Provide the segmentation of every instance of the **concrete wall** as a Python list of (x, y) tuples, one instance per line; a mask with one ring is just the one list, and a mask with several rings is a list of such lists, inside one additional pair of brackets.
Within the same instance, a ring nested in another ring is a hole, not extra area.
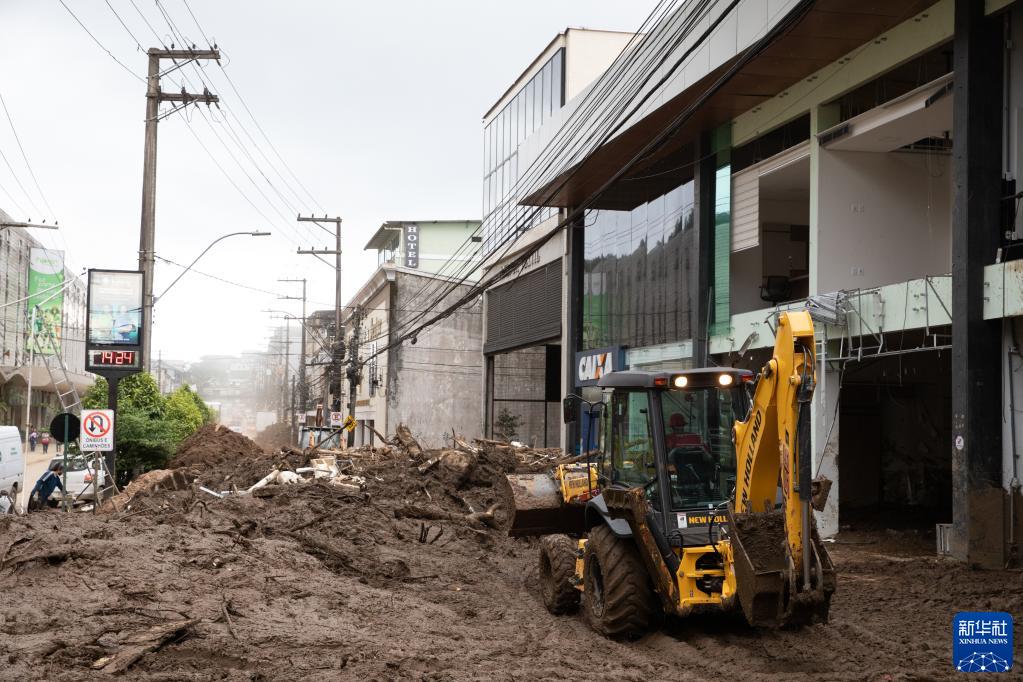
[[(444, 446), (445, 436), (452, 431), (472, 437), (482, 431), (482, 405), (481, 396), (483, 318), (481, 300), (476, 299), (447, 318), (419, 333), (416, 344), (406, 342), (390, 351), (390, 364), (386, 373), (387, 405), (387, 431), (392, 433), (399, 422), (405, 423), (424, 446)], [(424, 278), (407, 272), (398, 271), (389, 307), (394, 311), (392, 321), (399, 329), (417, 313), (411, 310), (421, 306), (421, 300), (417, 303), (415, 296), (424, 282)], [(465, 294), (469, 287), (459, 286), (436, 305), (437, 310), (443, 309)]]
[(826, 292), (883, 285), (951, 271), (951, 211), (952, 181), (951, 156), (931, 153), (892, 153), (844, 152), (821, 149), (818, 194), (819, 244), (814, 245), (811, 231), (811, 255), (816, 249), (818, 269), (817, 292)]
[[(372, 361), (376, 363), (377, 373), (381, 384), (371, 387), (373, 376), (371, 365), (363, 366), (362, 380), (357, 390), (355, 417), (360, 422), (372, 421), (375, 429), (389, 438), (393, 432), (387, 431), (388, 402), (387, 370), (389, 354), (385, 352), (375, 357)], [(377, 350), (386, 345), (389, 339), (389, 307), (391, 283), (385, 283), (364, 302), (364, 315), (360, 343), (360, 357), (367, 359)], [(378, 443), (379, 439), (373, 438), (370, 429), (362, 428), (356, 433), (356, 445)], [(351, 347), (351, 324), (348, 324), (348, 347)], [(347, 404), (347, 399), (343, 399), (343, 403)]]
[(567, 60), (565, 66), (565, 101), (572, 99), (583, 89), (603, 74), (634, 36), (632, 32), (604, 31), (569, 28), (565, 33), (565, 43)]

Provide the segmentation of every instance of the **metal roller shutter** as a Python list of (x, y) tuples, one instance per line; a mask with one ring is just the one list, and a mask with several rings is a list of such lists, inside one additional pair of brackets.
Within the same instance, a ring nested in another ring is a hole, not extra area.
[(487, 292), (487, 320), (484, 353), (492, 353), (529, 345), (560, 337), (562, 317), (562, 263), (559, 259)]

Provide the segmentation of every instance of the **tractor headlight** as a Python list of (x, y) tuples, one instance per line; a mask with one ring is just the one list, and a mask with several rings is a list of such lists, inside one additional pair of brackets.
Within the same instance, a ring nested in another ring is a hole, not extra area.
[(674, 387), (679, 388), (685, 388), (688, 383), (688, 378), (685, 376), (676, 376), (673, 380)]
[(731, 374), (721, 374), (718, 378), (718, 382), (721, 386), (726, 387), (731, 385), (734, 380)]

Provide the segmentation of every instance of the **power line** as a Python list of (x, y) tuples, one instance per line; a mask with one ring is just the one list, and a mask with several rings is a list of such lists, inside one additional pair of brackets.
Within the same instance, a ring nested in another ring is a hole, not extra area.
[(50, 213), (51, 220), (55, 217), (55, 213), (41, 188), (37, 178), (26, 154), (2, 94), (0, 92), (0, 102), (8, 121), (23, 159), (32, 179), (36, 189)]
[[(233, 134), (232, 141), (237, 147), (249, 160), (255, 170), (260, 174), (290, 212), (295, 213), (300, 213), (281, 192), (277, 188), (250, 153), (245, 146), (238, 135), (234, 130), (231, 122), (227, 115), (230, 110), (225, 102), (223, 109), (225, 113), (224, 121), (216, 121), (222, 124), (229, 133), (229, 137)], [(238, 122), (244, 134), (252, 143), (256, 150), (270, 166), (273, 171), (282, 181), (295, 197), (298, 198), (297, 193), (277, 169), (255, 141), (253, 137), (239, 120)], [(293, 176), (294, 174), (269, 140), (265, 133), (248, 108), (240, 94), (221, 63), (218, 60), (218, 64), (236, 95), (242, 103), (270, 146), (273, 148), (278, 157)], [(172, 33), (177, 39), (187, 43), (188, 42), (186, 37), (173, 20), (168, 9), (160, 4), (159, 0), (156, 0), (156, 4)], [(200, 68), (198, 64), (192, 64), (197, 76), (204, 85), (207, 77), (206, 73)], [(189, 6), (187, 8), (200, 32), (205, 38), (206, 34)], [(218, 133), (214, 130), (211, 122), (207, 119), (207, 123), (223, 145), (227, 151), (226, 145), (220, 137)], [(315, 235), (312, 236), (311, 229), (304, 225), (300, 226), (306, 229), (305, 236), (311, 239), (315, 239)], [(185, 73), (182, 73), (182, 77), (191, 85), (191, 81)], [(274, 204), (264, 194), (264, 198), (272, 208)], [(240, 164), (239, 166), (244, 174), (249, 175)], [(327, 264), (325, 260), (318, 256), (318, 259)], [(296, 230), (296, 236), (300, 236)], [(295, 180), (301, 184), (296, 177)], [(317, 204), (314, 199), (312, 203)], [(231, 154), (230, 149), (227, 153)], [(301, 198), (298, 202), (302, 203)], [(234, 160), (238, 163), (237, 159)]]
[[(424, 329), (442, 320), (497, 281), (501, 280), (535, 253), (556, 234), (576, 220), (601, 196), (641, 161), (658, 149), (741, 69), (757, 56), (780, 35), (790, 30), (806, 13), (811, 5), (810, 0), (802, 0), (791, 13), (787, 15), (744, 52), (702, 93), (665, 125), (657, 135), (647, 143), (595, 191), (575, 208), (546, 236), (538, 240), (487, 281), (482, 281), (454, 303), (433, 317), (401, 335), (394, 341), (381, 348), (374, 355), (381, 353), (409, 338), (413, 338)], [(573, 174), (570, 173), (566, 179), (546, 194), (547, 198), (554, 196)], [(705, 40), (709, 32), (705, 32), (700, 39)], [(698, 46), (698, 42), (690, 48), (689, 53)]]
[[(578, 148), (571, 154), (576, 154), (598, 135), (600, 121), (584, 138), (581, 129), (588, 114), (604, 101), (604, 95), (641, 56), (642, 45), (623, 59), (624, 50), (577, 107), (568, 123), (560, 128), (542, 153), (520, 177), (509, 191), (503, 204), (506, 208), (491, 213), (490, 217), (520, 213), (520, 218), (516, 228), (506, 230), (499, 243), (491, 251), (491, 255), (504, 247), (496, 261), (500, 261), (514, 244), (518, 234), (531, 226), (535, 217), (545, 209), (542, 205), (521, 211), (518, 206), (511, 206), (507, 197), (517, 196), (516, 191), (548, 171), (558, 157), (574, 144)], [(625, 121), (630, 117), (620, 115), (633, 98), (632, 92), (638, 92), (653, 76), (671, 51), (688, 34), (684, 25), (673, 44), (663, 48), (659, 54), (652, 55), (644, 65), (647, 74), (644, 79), (633, 75), (617, 99), (611, 114), (602, 118), (606, 132), (597, 143), (597, 148), (614, 134), (613, 124), (616, 120)], [(480, 265), (475, 265), (434, 299), (433, 307), (463, 283)], [(701, 6), (693, 8), (687, 17), (689, 28), (696, 24), (698, 12), (708, 12), (708, 1), (704, 0)], [(544, 204), (578, 171), (577, 167), (539, 203)], [(642, 29), (662, 10), (663, 2), (645, 20), (636, 35), (643, 33)], [(707, 29), (703, 38), (692, 46), (679, 61), (683, 61), (705, 38), (711, 29)], [(484, 248), (486, 236), (474, 250), (474, 256)], [(420, 315), (405, 322), (407, 328), (424, 316)], [(653, 61), (658, 61), (657, 67), (649, 66)], [(419, 291), (411, 300), (418, 301)], [(661, 16), (667, 15), (667, 8)], [(486, 231), (486, 225), (480, 227)]]
[[(641, 58), (642, 46), (630, 52), (629, 48), (644, 32), (644, 27), (660, 21), (675, 3), (665, 8), (666, 0), (662, 1), (641, 24), (640, 28), (601, 78), (588, 92), (572, 114), (572, 118), (556, 132), (555, 136), (538, 157), (507, 192), (501, 205), (486, 217), (480, 229), (486, 233), (488, 219), (494, 218), (498, 220), (513, 213), (519, 213), (521, 218), (518, 229), (508, 229), (500, 242), (489, 253), (496, 253), (502, 246), (506, 248), (498, 260), (510, 249), (519, 233), (528, 228), (544, 206), (523, 210), (518, 206), (511, 206), (510, 198), (532, 181), (532, 177), (538, 177), (549, 170), (554, 161), (572, 145), (583, 146), (595, 135), (596, 129), (584, 139), (580, 133), (587, 115), (604, 100), (604, 95), (616, 82), (614, 78), (625, 72)], [(485, 236), (474, 250), (471, 258), (467, 258), (456, 274), (466, 273), (457, 282), (462, 282), (482, 264), (472, 262), (485, 246)], [(457, 257), (464, 246), (471, 244), (471, 236), (449, 261)], [(619, 102), (630, 100), (627, 91), (618, 97)], [(417, 301), (425, 285), (411, 299)], [(450, 286), (447, 291), (436, 298), (441, 299), (454, 288)], [(669, 54), (671, 46), (662, 49), (661, 54)], [(702, 8), (693, 8), (690, 19)], [(651, 75), (656, 70), (644, 64)], [(608, 116), (607, 121), (613, 121), (615, 116)], [(639, 78), (633, 77), (631, 82), (638, 82)], [(618, 105), (618, 111), (623, 110), (623, 105)], [(705, 0), (702, 9), (707, 8)], [(650, 80), (648, 75), (644, 82)]]
[(144, 83), (145, 79), (140, 76), (122, 62), (92, 34), (89, 30), (74, 13), (63, 0), (58, 0), (60, 3), (76, 22), (103, 51), (120, 66), (131, 75)]

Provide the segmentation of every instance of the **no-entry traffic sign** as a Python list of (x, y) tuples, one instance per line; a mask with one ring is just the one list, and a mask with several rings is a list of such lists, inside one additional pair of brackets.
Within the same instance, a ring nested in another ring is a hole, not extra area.
[(81, 450), (86, 451), (111, 451), (114, 447), (114, 410), (104, 409), (105, 410), (95, 409), (91, 410), (82, 410), (81, 425)]

